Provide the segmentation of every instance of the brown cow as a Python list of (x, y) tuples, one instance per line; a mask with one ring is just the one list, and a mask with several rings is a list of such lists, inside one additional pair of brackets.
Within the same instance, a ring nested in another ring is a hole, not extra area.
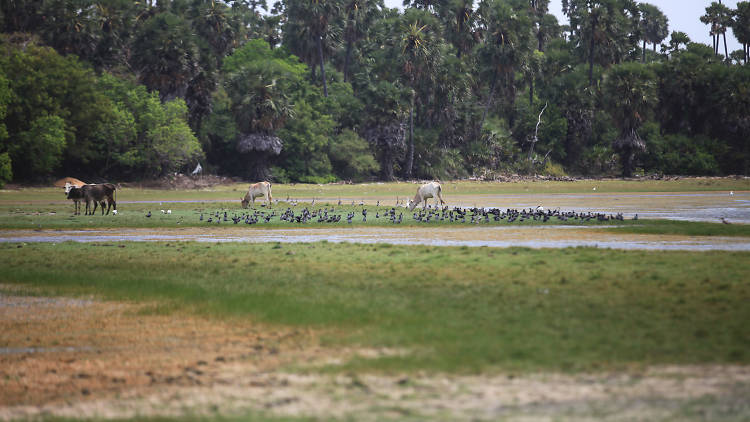
[(104, 202), (107, 201), (107, 215), (112, 207), (116, 212), (116, 203), (113, 195), (116, 193), (116, 189), (115, 185), (108, 183), (104, 184), (90, 184), (84, 185), (81, 189), (83, 192), (83, 196), (86, 202), (86, 209), (85, 214), (89, 215), (89, 210), (90, 202), (93, 202), (93, 209), (90, 214), (93, 215), (95, 212), (97, 204), (101, 203), (101, 207), (102, 215), (104, 215)]
[(83, 190), (80, 187), (72, 186), (66, 186), (66, 193), (67, 199), (71, 199), (74, 203), (74, 215), (80, 215), (80, 202), (84, 200)]

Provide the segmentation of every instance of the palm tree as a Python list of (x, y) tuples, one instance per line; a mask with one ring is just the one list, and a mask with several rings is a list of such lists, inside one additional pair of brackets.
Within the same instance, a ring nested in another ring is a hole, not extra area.
[(643, 42), (642, 57), (642, 62), (645, 63), (646, 49), (646, 43), (651, 41), (656, 52), (656, 45), (666, 38), (668, 34), (668, 19), (657, 6), (647, 3), (642, 3), (638, 6), (641, 14), (640, 27)]
[(437, 64), (441, 61), (440, 52), (437, 46), (436, 34), (440, 34), (437, 21), (425, 11), (414, 9), (410, 9), (403, 15), (400, 29), (399, 42), (401, 53), (401, 71), (404, 82), (410, 88), (409, 141), (404, 173), (407, 178), (411, 177), (413, 167), (414, 151), (414, 139), (413, 135), (415, 102), (419, 85), (427, 82), (432, 79)]
[(484, 33), (484, 42), (478, 47), (477, 58), (485, 75), (489, 77), (490, 83), (489, 91), (478, 130), (481, 130), (493, 100), (498, 81), (502, 79), (509, 90), (508, 97), (509, 102), (514, 101), (514, 72), (524, 65), (531, 51), (531, 24), (527, 11), (527, 5), (520, 1), (513, 2), (512, 6), (505, 1), (497, 0), (486, 0), (479, 7)]
[(733, 19), (731, 27), (736, 38), (743, 46), (743, 51), (744, 63), (747, 64), (750, 57), (750, 1), (742, 1), (737, 3), (737, 7), (733, 12)]
[(343, 67), (344, 82), (349, 80), (349, 66), (351, 58), (352, 49), (357, 42), (366, 36), (367, 31), (378, 16), (379, 12), (384, 6), (382, 0), (345, 0), (344, 9), (346, 17), (346, 23), (343, 33), (343, 37), (346, 43), (345, 59)]
[(463, 55), (469, 52), (477, 42), (476, 21), (476, 13), (473, 6), (473, 0), (451, 0), (445, 2), (445, 5), (438, 10), (445, 29), (445, 39), (451, 43), (456, 49), (456, 57), (460, 58)]
[(317, 63), (320, 68), (324, 97), (328, 96), (325, 72), (325, 56), (331, 52), (339, 38), (340, 28), (331, 24), (339, 21), (342, 6), (340, 0), (301, 0), (288, 3), (286, 11), (287, 15), (287, 22), (284, 30), (285, 42), (293, 53), (311, 65), (312, 72)]
[(614, 123), (621, 132), (612, 145), (619, 153), (621, 159), (623, 176), (629, 178), (632, 174), (635, 152), (644, 151), (646, 147), (645, 142), (638, 134), (638, 130), (647, 119), (648, 114), (656, 103), (657, 93), (657, 80), (654, 72), (642, 64), (629, 62), (614, 66), (605, 74), (602, 92), (606, 107)]
[(678, 51), (681, 44), (686, 45), (690, 43), (690, 39), (688, 35), (681, 31), (674, 31), (671, 35), (669, 43), (670, 56)]
[(729, 58), (726, 40), (726, 30), (732, 23), (732, 11), (720, 2), (713, 2), (705, 9), (706, 13), (700, 17), (701, 22), (710, 25), (710, 34), (713, 40), (714, 54), (718, 55), (719, 43), (719, 39), (723, 34), (725, 57)]

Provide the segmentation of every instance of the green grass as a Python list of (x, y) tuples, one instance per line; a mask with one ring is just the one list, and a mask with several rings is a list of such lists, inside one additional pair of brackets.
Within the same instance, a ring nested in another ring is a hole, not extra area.
[[(695, 192), (718, 191), (750, 191), (750, 178), (684, 178), (672, 180), (583, 180), (571, 182), (544, 181), (492, 182), (460, 181), (442, 181), (443, 189), (446, 195), (475, 195), (510, 194), (591, 193), (595, 186), (598, 193), (627, 192)], [(273, 184), (273, 198), (285, 200), (287, 196), (308, 200), (314, 197), (321, 198), (355, 200), (381, 197), (395, 200), (397, 196), (403, 199), (413, 197), (417, 187), (416, 183), (401, 182), (357, 184)], [(209, 200), (232, 201), (239, 201), (247, 189), (249, 183), (234, 183), (210, 188), (190, 190), (148, 189), (131, 186), (118, 190), (118, 200), (166, 201), (179, 200), (205, 201)], [(32, 202), (36, 203), (53, 202), (66, 202), (61, 188), (45, 187), (27, 187), (15, 190), (0, 190), (0, 203)]]
[(456, 372), (561, 370), (568, 371), (611, 369), (653, 364), (750, 363), (750, 306), (750, 252), (682, 252), (620, 251), (579, 248), (543, 250), (313, 243), (301, 244), (110, 243), (82, 244), (68, 242), (60, 244), (0, 245), (0, 282), (39, 288), (47, 294), (96, 294), (114, 300), (155, 301), (164, 305), (153, 312), (193, 312), (213, 318), (246, 318), (287, 326), (311, 327), (321, 331), (325, 346), (353, 345), (407, 349), (409, 355), (349, 362), (350, 370), (408, 371), (427, 370)]

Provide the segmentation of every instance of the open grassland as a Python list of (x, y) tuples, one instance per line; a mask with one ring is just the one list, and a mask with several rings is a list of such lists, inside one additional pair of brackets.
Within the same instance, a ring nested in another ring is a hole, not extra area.
[(391, 356), (347, 362), (348, 370), (482, 372), (497, 370), (530, 371), (591, 371), (664, 364), (750, 363), (750, 306), (750, 253), (710, 252), (629, 252), (581, 248), (554, 250), (471, 248), (316, 243), (308, 244), (206, 244), (182, 243), (41, 244), (0, 246), (0, 283), (39, 288), (46, 294), (96, 294), (108, 299), (158, 303), (150, 311), (158, 313), (187, 312), (218, 319), (245, 318), (281, 326), (307, 328), (320, 332), (322, 345), (388, 348), (405, 352)]
[[(590, 193), (595, 188), (599, 193), (670, 192), (745, 191), (750, 190), (750, 178), (682, 178), (669, 180), (600, 180), (596, 179), (572, 181), (540, 181), (529, 180), (509, 182), (447, 181), (442, 182), (445, 195), (468, 195), (541, 193)], [(313, 197), (320, 198), (357, 200), (378, 197), (388, 198), (393, 203), (397, 197), (402, 199), (413, 197), (418, 183), (399, 182), (385, 183), (379, 182), (359, 184), (273, 184), (272, 189), (274, 198), (283, 200), (289, 197), (308, 201)], [(118, 200), (163, 201), (181, 200), (198, 201), (209, 201), (224, 200), (238, 202), (247, 190), (248, 183), (235, 183), (197, 190), (180, 190), (139, 188), (136, 184), (129, 184), (118, 191)], [(32, 201), (36, 203), (53, 202), (64, 202), (64, 196), (61, 188), (43, 187), (31, 187), (14, 190), (0, 190), (0, 204)]]

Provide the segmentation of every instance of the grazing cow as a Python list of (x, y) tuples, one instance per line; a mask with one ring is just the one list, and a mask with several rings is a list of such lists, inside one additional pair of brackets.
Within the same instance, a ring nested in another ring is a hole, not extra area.
[(249, 203), (252, 201), (254, 207), (254, 202), (255, 198), (263, 196), (270, 206), (273, 200), (271, 192), (271, 184), (265, 180), (261, 182), (250, 185), (249, 189), (244, 198), (241, 198), (242, 208), (247, 208)]
[(80, 215), (80, 202), (84, 200), (84, 196), (83, 191), (81, 188), (71, 185), (69, 187), (66, 183), (66, 193), (67, 199), (73, 200), (74, 204), (74, 215)]
[(116, 187), (112, 184), (107, 183), (105, 184), (89, 184), (85, 185), (81, 188), (86, 202), (86, 209), (85, 214), (89, 215), (89, 207), (91, 202), (93, 201), (93, 209), (90, 214), (93, 215), (95, 212), (97, 204), (101, 204), (102, 215), (104, 215), (104, 209), (105, 199), (107, 202), (107, 215), (112, 207), (116, 211), (116, 202), (113, 195), (116, 193)]
[(435, 198), (435, 203), (437, 207), (438, 198), (441, 204), (445, 204), (445, 201), (443, 201), (441, 194), (442, 189), (440, 183), (436, 182), (430, 182), (420, 186), (413, 200), (409, 200), (407, 205), (410, 211), (414, 209), (419, 203), (424, 201), (423, 209), (427, 207), (427, 199), (431, 198)]

